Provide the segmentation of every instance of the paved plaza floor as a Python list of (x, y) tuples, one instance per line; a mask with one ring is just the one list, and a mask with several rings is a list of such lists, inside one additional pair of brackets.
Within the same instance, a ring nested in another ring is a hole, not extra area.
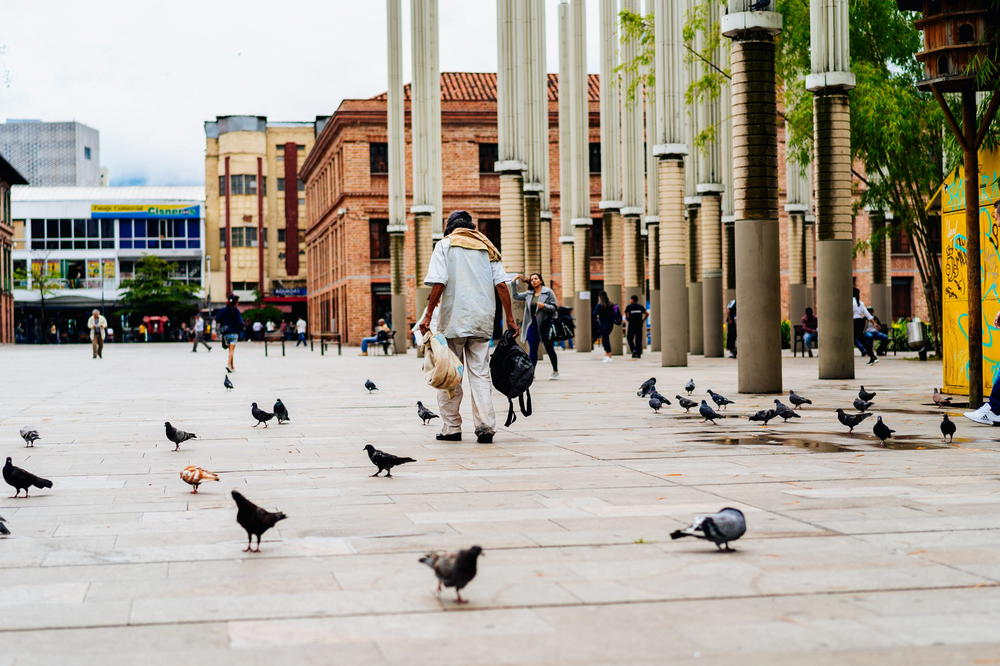
[[(542, 365), (533, 391), (535, 414), (499, 431), (494, 445), (465, 442), (441, 443), (414, 415), (417, 399), (437, 410), (414, 355), (383, 358), (299, 350), (240, 344), (233, 392), (224, 391), (222, 350), (194, 353), (181, 344), (115, 344), (97, 361), (86, 346), (0, 347), (2, 456), (55, 483), (25, 499), (0, 499), (12, 536), (0, 541), (0, 666), (88, 664), (558, 664), (988, 664), (1000, 661), (1000, 430), (973, 425), (950, 408), (960, 428), (953, 447), (942, 444), (930, 391), (940, 378), (940, 364), (889, 358), (869, 369), (858, 360), (857, 380), (819, 382), (814, 359), (784, 358), (785, 386), (813, 398), (798, 421), (766, 427), (730, 418), (712, 427), (672, 406), (655, 415), (634, 391), (650, 375), (671, 399), (692, 376), (700, 398), (709, 387), (737, 401), (728, 411), (741, 414), (769, 406), (773, 396), (737, 395), (735, 361), (694, 357), (688, 369), (660, 369), (657, 358), (601, 364), (597, 355), (562, 354), (559, 382)], [(473, 546), (484, 547), (478, 576), (463, 593), (471, 602), (459, 607), (451, 590), (435, 597), (433, 573), (416, 560), (427, 550)], [(727, 505), (744, 510), (750, 530), (730, 554), (693, 539), (670, 541), (669, 532)], [(878, 393), (874, 408), (899, 435), (892, 448), (879, 449), (871, 434), (872, 417), (850, 437), (832, 410), (850, 406), (860, 383)], [(236, 523), (231, 488), (289, 517), (264, 537), (261, 554), (242, 553), (246, 535)], [(362, 447), (368, 443), (418, 460), (376, 479)], [(290, 424), (253, 429), (249, 403), (270, 407), (279, 396), (290, 410)], [(195, 496), (177, 475), (189, 464), (222, 474)], [(164, 420), (199, 435), (175, 453), (163, 433)], [(42, 432), (36, 449), (24, 448), (17, 431), (30, 423)], [(382, 388), (370, 396), (362, 385), (368, 377)], [(507, 402), (496, 401), (501, 424)]]

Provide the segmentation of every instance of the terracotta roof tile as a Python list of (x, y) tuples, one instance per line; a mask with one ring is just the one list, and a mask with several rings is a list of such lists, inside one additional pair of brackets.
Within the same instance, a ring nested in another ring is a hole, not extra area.
[[(441, 101), (497, 101), (497, 74), (490, 72), (441, 72)], [(590, 102), (599, 102), (599, 76), (595, 74), (588, 74), (588, 97)], [(547, 94), (549, 103), (558, 101), (558, 74), (548, 73)], [(404, 87), (404, 99), (408, 102), (411, 98), (411, 86), (407, 83)], [(383, 100), (388, 96), (383, 92), (369, 99)]]

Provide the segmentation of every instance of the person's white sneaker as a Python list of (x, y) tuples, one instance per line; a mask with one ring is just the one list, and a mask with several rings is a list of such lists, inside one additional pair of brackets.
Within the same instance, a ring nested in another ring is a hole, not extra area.
[(608, 363), (612, 362), (612, 358), (610, 357), (606, 357), (600, 362), (604, 363)]
[(963, 416), (976, 423), (986, 425), (990, 425), (996, 421), (1000, 421), (1000, 416), (993, 413), (990, 408), (989, 403), (986, 403), (977, 410), (963, 413)]
[(559, 373), (557, 372), (553, 372), (548, 379), (551, 380), (558, 380), (559, 378)]

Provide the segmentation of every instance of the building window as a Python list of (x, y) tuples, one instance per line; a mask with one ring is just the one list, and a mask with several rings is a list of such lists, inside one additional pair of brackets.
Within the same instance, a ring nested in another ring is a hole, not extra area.
[(305, 183), (301, 179), (297, 179), (297, 191), (302, 192), (306, 191), (305, 190)]
[(196, 249), (201, 247), (199, 219), (119, 219), (119, 247), (123, 249)]
[(85, 146), (84, 149), (84, 159), (89, 161), (90, 160), (91, 160), (92, 155), (91, 148)]
[(959, 26), (958, 31), (958, 43), (969, 43), (975, 41), (975, 29), (973, 25), (967, 23)]
[(31, 249), (114, 249), (114, 219), (108, 219), (47, 219), (33, 219), (28, 223), (31, 233)]
[(388, 229), (388, 219), (380, 218), (374, 218), (369, 220), (369, 230), (370, 258), (373, 260), (384, 260), (390, 258), (390, 245)]
[(480, 174), (495, 173), (495, 164), (498, 160), (498, 143), (478, 143), (479, 159), (479, 170)]
[(591, 142), (589, 145), (589, 170), (591, 174), (601, 174), (601, 144), (598, 142)]
[[(230, 174), (230, 195), (257, 195), (257, 178), (256, 174)], [(219, 176), (219, 192), (220, 196), (226, 195), (225, 186), (225, 176)], [(266, 196), (266, 179), (262, 179), (262, 189), (261, 194)]]
[[(232, 247), (257, 247), (257, 227), (231, 227)], [(223, 227), (219, 229), (220, 243), (220, 247), (226, 248), (226, 229)], [(267, 246), (266, 229), (264, 231), (264, 245)]]
[(369, 144), (370, 152), (370, 174), (388, 174), (388, 147), (387, 143), (381, 142), (373, 142)]
[(603, 258), (603, 222), (602, 218), (594, 218), (590, 227), (590, 257), (598, 259)]
[(233, 291), (256, 291), (258, 288), (258, 282), (254, 281), (240, 282), (235, 281), (231, 283)]
[(279, 243), (282, 243), (286, 242), (286, 229), (280, 227), (277, 232), (278, 238), (277, 238)]
[(277, 191), (282, 192), (286, 191), (285, 190), (285, 179), (283, 178), (277, 178)]
[(501, 251), (501, 221), (498, 219), (488, 219), (480, 218), (478, 221), (478, 228), (480, 232), (484, 234), (499, 251)]

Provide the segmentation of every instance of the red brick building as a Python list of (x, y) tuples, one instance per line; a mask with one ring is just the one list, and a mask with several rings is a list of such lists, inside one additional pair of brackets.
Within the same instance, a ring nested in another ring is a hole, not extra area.
[(11, 216), (11, 196), (10, 189), (12, 185), (24, 185), (28, 183), (16, 169), (7, 162), (4, 158), (0, 156), (0, 344), (14, 343), (14, 339), (13, 252), (13, 226)]
[[(306, 186), (306, 259), (307, 263), (309, 327), (312, 333), (337, 332), (351, 345), (370, 335), (375, 320), (390, 313), (390, 268), (389, 264), (386, 94), (370, 98), (344, 100), (323, 127), (299, 174)], [(468, 209), (483, 230), (500, 248), (499, 175), (493, 172), (497, 142), (495, 73), (446, 72), (441, 75), (441, 114), (444, 215), (455, 209)], [(562, 271), (559, 248), (558, 77), (549, 73), (548, 86), (549, 118), (549, 168), (553, 219), (551, 239), (551, 274), (544, 277), (559, 295)], [(894, 311), (926, 316), (921, 287), (909, 254), (892, 254)], [(591, 194), (591, 217), (600, 220), (599, 77), (589, 75)], [(787, 313), (788, 265), (784, 203), (784, 137), (779, 131), (781, 243), (781, 284), (782, 312)], [(407, 323), (411, 325), (417, 315), (413, 298), (416, 276), (412, 232), (406, 236)], [(599, 223), (592, 227), (591, 259), (592, 289), (600, 289), (603, 278), (602, 246)], [(411, 204), (410, 87), (404, 90), (407, 210)], [(859, 255), (855, 261), (855, 280), (865, 299), (868, 294), (870, 255)], [(867, 238), (867, 214), (860, 210), (855, 223), (855, 238)], [(896, 242), (893, 250), (907, 251)]]

